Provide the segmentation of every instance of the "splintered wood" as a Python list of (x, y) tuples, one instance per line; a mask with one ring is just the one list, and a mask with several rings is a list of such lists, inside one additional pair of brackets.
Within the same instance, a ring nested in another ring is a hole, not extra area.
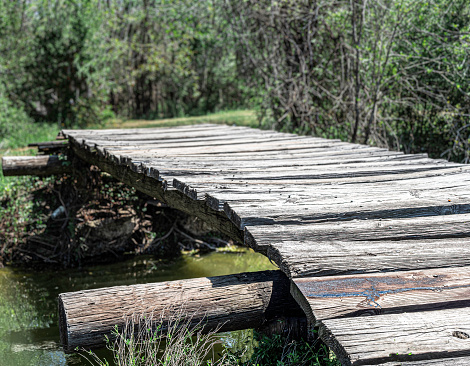
[(220, 230), (273, 260), (291, 280), (291, 292), (313, 324), (317, 325), (322, 339), (332, 348), (343, 365), (383, 364), (392, 365), (470, 365), (470, 179), (470, 166), (432, 159), (423, 154), (408, 155), (383, 149), (331, 140), (247, 128), (216, 125), (199, 125), (186, 127), (123, 130), (63, 130), (76, 155), (142, 191), (174, 207), (199, 216)]

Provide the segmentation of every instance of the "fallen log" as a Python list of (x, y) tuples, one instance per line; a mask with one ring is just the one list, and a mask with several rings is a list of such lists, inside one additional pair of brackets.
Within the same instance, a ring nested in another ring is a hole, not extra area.
[(60, 151), (68, 147), (68, 141), (66, 140), (61, 140), (59, 141), (48, 141), (44, 142), (32, 143), (28, 144), (28, 147), (37, 147), (39, 153), (45, 154), (48, 155), (59, 152)]
[(173, 314), (171, 309), (182, 307), (189, 318), (192, 326), (204, 324), (203, 331), (228, 331), (252, 328), (258, 328), (276, 318), (306, 317), (290, 294), (290, 280), (280, 271), (263, 271), (224, 276), (192, 279), (127, 286), (120, 286), (59, 294), (59, 326), (61, 343), (66, 353), (73, 352), (76, 347), (93, 348), (105, 346), (105, 335), (110, 337), (115, 326), (122, 330), (128, 318), (140, 315), (143, 320), (147, 314), (164, 324)]
[(70, 162), (60, 158), (56, 155), (51, 155), (49, 156), (8, 156), (2, 157), (2, 170), (4, 176), (18, 176), (29, 175), (46, 176), (67, 173), (71, 171)]

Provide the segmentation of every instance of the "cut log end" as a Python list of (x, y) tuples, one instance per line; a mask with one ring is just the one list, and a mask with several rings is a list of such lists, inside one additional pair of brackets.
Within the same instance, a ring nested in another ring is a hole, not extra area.
[(69, 344), (68, 339), (67, 319), (67, 315), (65, 309), (61, 293), (58, 298), (58, 302), (59, 324), (60, 342), (64, 347), (64, 348)]

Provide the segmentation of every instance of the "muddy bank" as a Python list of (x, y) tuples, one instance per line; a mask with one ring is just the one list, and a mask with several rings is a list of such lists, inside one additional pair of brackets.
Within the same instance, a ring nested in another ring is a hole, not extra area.
[(199, 219), (170, 208), (148, 196), (117, 181), (109, 175), (101, 172), (95, 166), (88, 166), (79, 161), (73, 161), (73, 174), (40, 179), (29, 177), (16, 180), (0, 197), (0, 265), (14, 264), (43, 265), (59, 266), (63, 268), (120, 260), (125, 256), (141, 254), (152, 254), (159, 258), (176, 258), (182, 251), (208, 252), (219, 247), (233, 244), (230, 240), (215, 232)]

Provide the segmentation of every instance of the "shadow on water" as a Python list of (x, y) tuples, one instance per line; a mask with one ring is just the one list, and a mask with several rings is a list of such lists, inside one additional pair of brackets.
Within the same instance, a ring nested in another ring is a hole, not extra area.
[[(64, 271), (41, 271), (13, 268), (0, 269), (0, 363), (5, 366), (30, 365), (89, 365), (87, 361), (77, 355), (65, 355), (60, 347), (57, 310), (57, 297), (59, 293), (120, 285), (126, 285), (201, 277), (224, 275), (243, 272), (264, 270), (276, 268), (264, 256), (248, 251), (234, 253), (214, 252), (200, 257), (190, 256), (183, 256), (170, 263), (156, 260), (148, 256), (135, 257), (123, 262), (97, 266), (92, 266)], [(97, 354), (111, 361), (113, 356), (106, 350), (97, 350)]]

